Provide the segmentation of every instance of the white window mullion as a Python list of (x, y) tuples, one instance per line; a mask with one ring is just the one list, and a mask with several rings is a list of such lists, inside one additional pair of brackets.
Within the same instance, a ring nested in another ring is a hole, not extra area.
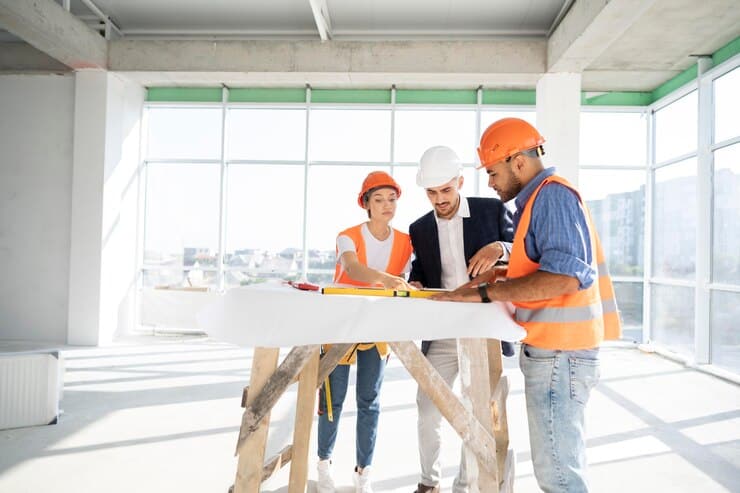
[(650, 279), (653, 272), (652, 252), (653, 234), (654, 182), (655, 170), (653, 169), (655, 161), (655, 112), (649, 110), (647, 124), (647, 159), (648, 165), (646, 169), (645, 200), (644, 250), (643, 312), (643, 333), (642, 340), (646, 343), (652, 341), (651, 314), (651, 284)]
[(134, 327), (138, 329), (141, 328), (141, 290), (143, 286), (143, 265), (145, 233), (146, 205), (147, 164), (144, 158), (147, 154), (148, 138), (148, 109), (142, 105), (140, 116), (139, 141), (140, 142), (139, 149), (137, 177), (137, 203), (136, 226), (136, 241), (135, 264), (137, 266), (136, 273), (136, 282), (134, 292)]
[(303, 262), (301, 275), (301, 279), (307, 280), (308, 272), (308, 265), (309, 261), (308, 254), (307, 234), (308, 208), (308, 180), (309, 170), (310, 126), (311, 94), (311, 88), (308, 84), (306, 87), (306, 113), (304, 162), (303, 217), (302, 238)]
[(217, 268), (217, 288), (220, 292), (224, 290), (224, 270), (223, 266), (226, 228), (227, 175), (226, 159), (227, 131), (227, 120), (226, 116), (227, 110), (227, 103), (229, 94), (227, 86), (222, 88), (221, 119), (221, 138), (220, 161), (220, 182), (219, 205), (219, 216)]
[(708, 286), (711, 281), (712, 223), (713, 161), (713, 154), (711, 149), (713, 138), (713, 80), (703, 74), (712, 66), (712, 57), (700, 57), (697, 62), (698, 72), (698, 120), (697, 153), (697, 214), (696, 259), (695, 315), (694, 326), (695, 359), (698, 364), (710, 364), (710, 291)]
[[(479, 86), (476, 92), (477, 101), (476, 108), (476, 139), (474, 143), (474, 149), (478, 147), (482, 133), (482, 94), (483, 93), (482, 86)], [(477, 195), (481, 195), (482, 194), (480, 177), (481, 173), (475, 173), (474, 188)], [(473, 166), (477, 168), (477, 163)]]
[(391, 113), (390, 132), (390, 153), (391, 175), (393, 175), (395, 170), (396, 163), (395, 154), (395, 123), (396, 91), (395, 83), (391, 88), (391, 105), (390, 109)]

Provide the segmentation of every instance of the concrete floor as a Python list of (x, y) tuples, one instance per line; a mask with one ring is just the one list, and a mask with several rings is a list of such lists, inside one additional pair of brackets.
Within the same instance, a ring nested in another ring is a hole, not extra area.
[[(174, 336), (139, 336), (105, 348), (67, 350), (63, 413), (57, 425), (0, 431), (0, 491), (9, 493), (34, 492), (226, 492), (234, 477), (236, 460), (233, 456), (241, 416), (240, 397), (251, 366), (250, 351), (196, 337)], [(740, 387), (637, 349), (607, 348), (603, 350), (602, 380), (593, 394), (588, 411), (590, 477), (594, 492), (740, 492)], [(412, 492), (418, 477), (415, 394), (417, 385), (393, 356), (387, 369), (383, 391), (383, 404), (373, 472), (375, 492)], [(512, 383), (508, 407), (511, 441), (516, 453), (516, 492), (538, 492), (531, 468), (522, 385), (516, 359), (507, 359), (506, 364)], [(350, 389), (335, 451), (335, 474), (340, 493), (350, 493), (354, 450), (355, 409)], [(273, 413), (268, 455), (289, 442), (295, 389), (283, 398)], [(449, 491), (459, 457), (459, 441), (447, 424), (444, 430), (443, 491)], [(263, 492), (286, 492), (288, 470), (284, 469), (263, 485)], [(315, 467), (311, 462), (308, 491), (314, 491)], [(315, 427), (311, 455), (315, 455)]]

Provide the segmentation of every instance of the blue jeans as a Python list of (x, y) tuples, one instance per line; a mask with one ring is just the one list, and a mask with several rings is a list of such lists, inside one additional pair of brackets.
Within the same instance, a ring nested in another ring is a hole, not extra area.
[(542, 491), (546, 493), (588, 493), (588, 485), (585, 477), (586, 469), (584, 411), (592, 389), (600, 378), (599, 349), (568, 351), (542, 349), (523, 344), (520, 356), (520, 367), (524, 377), (531, 452), (535, 476)]
[[(357, 376), (356, 389), (357, 411), (356, 436), (356, 466), (363, 468), (371, 464), (375, 446), (380, 408), (379, 397), (380, 388), (382, 384), (386, 359), (380, 357), (376, 347), (363, 351), (357, 351)], [(333, 417), (333, 421), (329, 421), (326, 409), (326, 399), (325, 386), (322, 384), (319, 400), (318, 445), (318, 455), (321, 460), (330, 459), (336, 440), (339, 421), (348, 386), (350, 365), (338, 365), (329, 376)]]

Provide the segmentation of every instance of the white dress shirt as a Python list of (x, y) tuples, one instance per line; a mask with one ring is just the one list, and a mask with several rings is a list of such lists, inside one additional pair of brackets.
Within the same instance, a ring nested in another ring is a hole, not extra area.
[[(460, 204), (454, 216), (448, 220), (438, 217), (435, 210), (435, 218), (437, 223), (441, 266), (441, 288), (446, 289), (454, 289), (470, 280), (467, 270), (467, 266), (465, 258), (465, 253), (463, 227), (463, 218), (470, 217), (469, 205), (466, 197), (460, 195)], [(504, 254), (500, 260), (508, 260), (509, 253), (504, 242), (498, 242), (502, 244)]]
[(463, 229), (463, 218), (471, 217), (467, 198), (461, 195), (458, 209), (452, 218), (446, 219), (438, 217), (435, 210), (435, 217), (437, 224), (440, 250), (441, 272), (441, 284), (443, 289), (453, 289), (469, 281), (465, 256)]

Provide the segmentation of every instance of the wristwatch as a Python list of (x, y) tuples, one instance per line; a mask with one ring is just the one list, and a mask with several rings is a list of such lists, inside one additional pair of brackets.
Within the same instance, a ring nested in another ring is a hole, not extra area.
[(477, 286), (481, 301), (483, 303), (490, 303), (491, 301), (487, 293), (488, 283), (484, 282), (477, 285), (479, 286)]

